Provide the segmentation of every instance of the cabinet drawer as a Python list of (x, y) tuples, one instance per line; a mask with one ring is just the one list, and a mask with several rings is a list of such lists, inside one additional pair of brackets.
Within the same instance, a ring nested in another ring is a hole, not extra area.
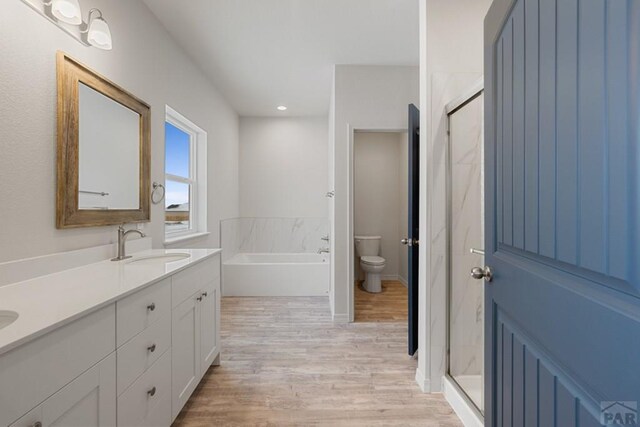
[(171, 351), (166, 351), (159, 360), (126, 390), (118, 399), (118, 426), (154, 427), (169, 426), (171, 422)]
[(117, 302), (117, 346), (119, 347), (156, 321), (162, 317), (170, 313), (171, 305), (171, 279), (168, 278), (158, 283), (150, 286), (122, 300)]
[(177, 307), (181, 303), (198, 291), (203, 289), (209, 284), (213, 282), (220, 277), (220, 260), (219, 256), (215, 256), (199, 263), (173, 276), (172, 281), (172, 299), (173, 307)]
[(115, 350), (115, 305), (110, 305), (86, 316), (31, 342), (0, 356), (0, 425), (5, 426), (10, 424), (46, 399)]
[(130, 340), (117, 350), (117, 383), (118, 395), (125, 391), (134, 381), (159, 359), (162, 354), (171, 347), (171, 315), (166, 315)]

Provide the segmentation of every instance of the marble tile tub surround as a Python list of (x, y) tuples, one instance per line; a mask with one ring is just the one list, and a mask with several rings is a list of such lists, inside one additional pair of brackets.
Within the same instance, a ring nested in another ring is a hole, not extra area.
[(225, 250), (222, 257), (223, 261), (238, 253), (302, 253), (315, 252), (320, 248), (329, 246), (328, 242), (322, 240), (322, 237), (328, 235), (329, 225), (327, 218), (275, 218), (233, 218), (220, 221), (221, 233), (221, 245)]

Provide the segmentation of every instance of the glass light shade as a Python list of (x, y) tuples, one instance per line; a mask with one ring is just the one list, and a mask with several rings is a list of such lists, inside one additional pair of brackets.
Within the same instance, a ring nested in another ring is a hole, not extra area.
[(112, 40), (111, 33), (109, 27), (107, 23), (104, 19), (100, 18), (96, 18), (90, 21), (88, 30), (88, 34), (87, 38), (89, 43), (93, 46), (105, 50), (112, 50)]
[(82, 22), (81, 10), (79, 5), (78, 0), (53, 0), (51, 3), (51, 12), (57, 20), (73, 25), (80, 25)]

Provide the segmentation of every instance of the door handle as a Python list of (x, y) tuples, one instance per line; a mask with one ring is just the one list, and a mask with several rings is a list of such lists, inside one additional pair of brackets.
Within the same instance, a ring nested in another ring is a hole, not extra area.
[(487, 282), (491, 282), (493, 277), (492, 271), (491, 271), (490, 267), (486, 266), (484, 268), (482, 267), (475, 267), (471, 269), (471, 273), (470, 273), (473, 278), (479, 280), (483, 279)]
[(419, 241), (418, 239), (408, 238), (404, 238), (400, 240), (403, 245), (412, 246), (417, 246), (419, 245)]

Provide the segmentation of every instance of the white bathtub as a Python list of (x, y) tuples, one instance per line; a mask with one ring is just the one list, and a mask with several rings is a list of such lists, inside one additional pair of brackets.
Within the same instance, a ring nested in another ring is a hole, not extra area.
[(329, 257), (325, 254), (301, 253), (240, 253), (223, 262), (222, 275), (222, 295), (227, 296), (322, 296), (327, 295), (329, 286)]

